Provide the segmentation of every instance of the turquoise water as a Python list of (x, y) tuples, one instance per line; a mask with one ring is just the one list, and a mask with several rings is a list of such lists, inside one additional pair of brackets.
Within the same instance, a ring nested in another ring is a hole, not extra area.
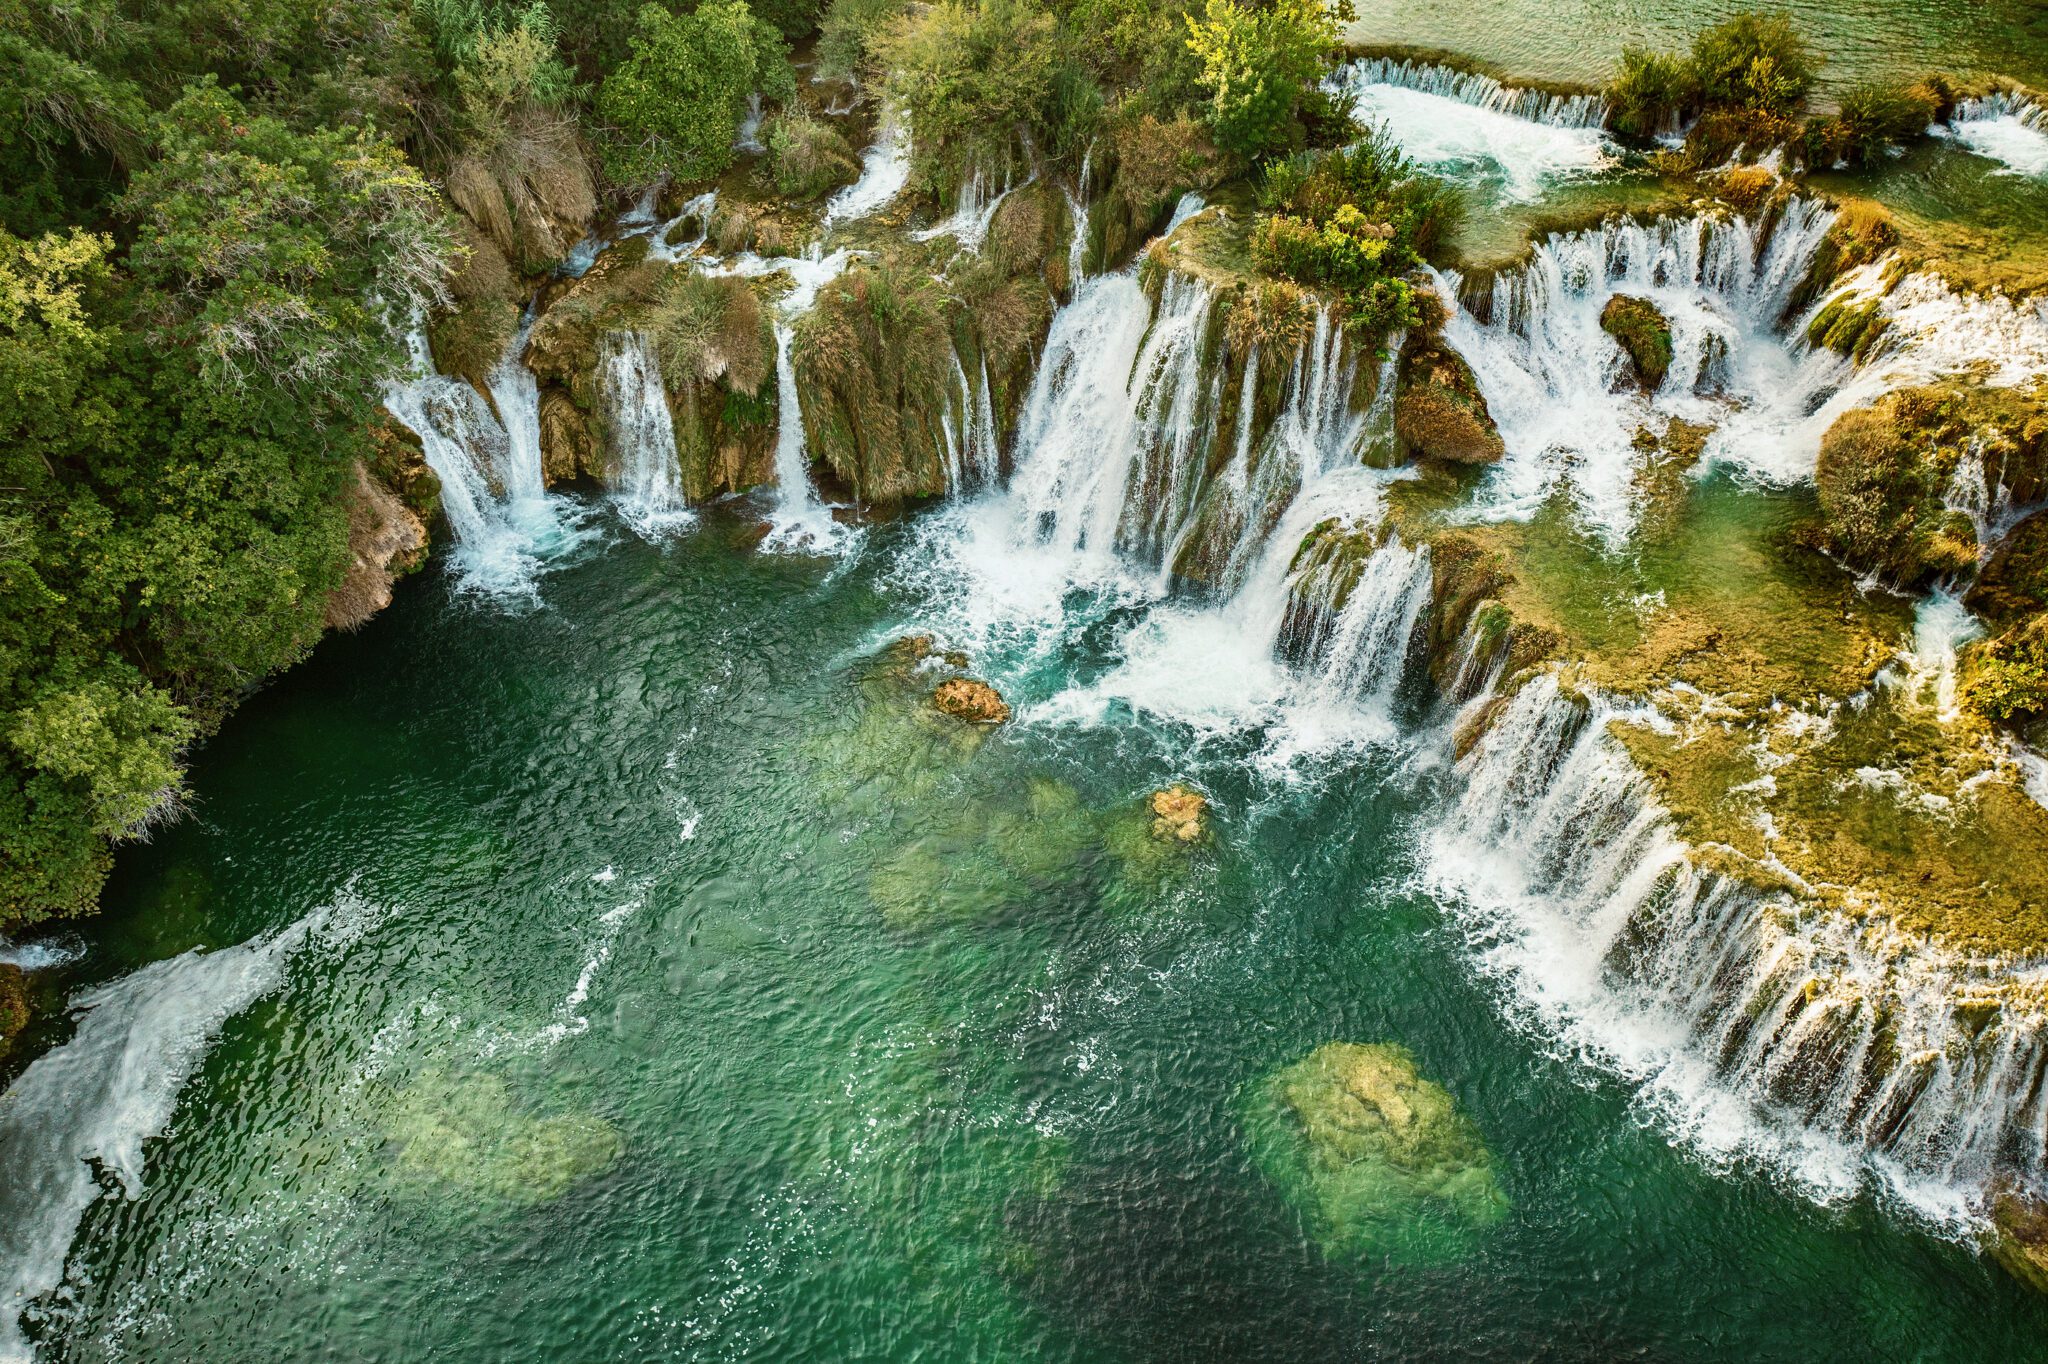
[(1916, 78), (1933, 70), (1975, 76), (2002, 75), (2032, 84), (2048, 83), (2048, 9), (2033, 0), (1791, 0), (1761, 7), (1744, 0), (1571, 0), (1537, 4), (1522, 0), (1441, 0), (1425, 5), (1403, 0), (1355, 0), (1359, 19), (1350, 30), (1352, 41), (1371, 44), (1406, 44), (1453, 50), (1499, 65), (1512, 75), (1533, 79), (1594, 83), (1607, 80), (1624, 44), (1683, 49), (1698, 30), (1740, 11), (1761, 8), (1788, 13), (1815, 49), (1828, 58), (1820, 76), (1823, 93), (1840, 91), (1867, 79)]
[[(1440, 738), (1411, 710), (1398, 742), (1279, 765), (1261, 733), (1196, 733), (1111, 708), (1103, 723), (1055, 723), (1031, 708), (1112, 665), (1130, 610), (1076, 593), (1064, 634), (1015, 640), (982, 660), (1024, 717), (984, 739), (924, 711), (928, 679), (884, 646), (908, 624), (954, 617), (919, 527), (873, 530), (847, 565), (746, 552), (743, 521), (719, 513), (665, 546), (618, 534), (545, 578), (542, 609), (509, 614), (456, 596), (436, 569), (358, 636), (330, 638), (197, 756), (194, 817), (122, 859), (107, 913), (66, 983), (112, 978), (180, 951), (280, 933), (326, 905), (268, 995), (227, 1021), (146, 1157), (143, 1197), (94, 1202), (71, 1253), (71, 1284), (29, 1315), (44, 1360), (1142, 1360), (2040, 1358), (2048, 1310), (1991, 1266), (1864, 1203), (1821, 1209), (1752, 1171), (1701, 1168), (1594, 1071), (1523, 1036), (1444, 909), (1412, 890), (1413, 836), (1441, 807)], [(1246, 1098), (1261, 1079), (1330, 1040), (1404, 1043), (1489, 1145), (1509, 1211), (1461, 1260), (1422, 1267), (1324, 1253), (1316, 1228), (1254, 1165), (1244, 1139)], [(1138, 802), (1168, 780), (1194, 781), (1214, 800), (1213, 837), (1189, 849), (1152, 842)]]

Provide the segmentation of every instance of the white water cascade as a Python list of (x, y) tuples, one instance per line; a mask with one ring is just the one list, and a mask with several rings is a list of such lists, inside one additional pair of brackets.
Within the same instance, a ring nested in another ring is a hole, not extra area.
[(617, 501), (623, 518), (645, 538), (655, 539), (692, 524), (696, 520), (686, 504), (674, 431), (658, 360), (646, 335), (638, 332), (614, 332), (604, 337), (599, 354), (599, 384)]
[(899, 111), (885, 109), (881, 115), (876, 142), (863, 153), (861, 173), (855, 182), (840, 189), (828, 200), (822, 226), (828, 233), (833, 226), (864, 218), (888, 205), (907, 184), (911, 165), (910, 125), (907, 116)]
[(1084, 278), (1084, 266), (1091, 210), (1089, 198), (1092, 144), (1084, 152), (1076, 188), (1066, 192), (1070, 213), (1070, 238), (1068, 246), (1068, 261), (1069, 297), (1078, 289)]
[(327, 913), (317, 911), (276, 936), (206, 953), (192, 952), (156, 963), (76, 997), (70, 1006), (81, 1014), (74, 1036), (33, 1062), (0, 1098), (0, 1165), (9, 1175), (0, 1185), (0, 1364), (31, 1364), (34, 1357), (20, 1327), (22, 1314), (34, 1300), (60, 1286), (72, 1241), (90, 1205), (110, 1194), (108, 1182), (130, 1201), (144, 1195), (145, 1143), (161, 1136), (173, 1117), (180, 1093), (205, 1059), (224, 1023), (279, 986), (287, 963)]
[[(979, 251), (1003, 201), (1021, 186), (1006, 178), (1001, 190), (991, 194), (992, 182), (977, 168), (963, 187), (954, 213), (930, 227), (910, 233), (913, 239), (922, 242), (945, 236), (953, 238), (962, 250), (971, 254)], [(1028, 178), (1023, 184), (1030, 184), (1035, 177)]]
[(1383, 127), (1404, 153), (1422, 164), (1453, 174), (1468, 174), (1497, 185), (1503, 198), (1533, 202), (1559, 181), (1596, 173), (1614, 165), (1617, 150), (1602, 133), (1607, 108), (1598, 95), (1566, 96), (1504, 86), (1488, 77), (1433, 64), (1376, 59), (1353, 62), (1330, 77), (1325, 88), (1350, 101), (1356, 117), (1367, 126)]
[(384, 406), (420, 438), (427, 462), (441, 483), (441, 507), (457, 542), (451, 560), (465, 588), (498, 596), (533, 597), (536, 576), (546, 560), (581, 542), (581, 532), (545, 488), (540, 445), (537, 383), (521, 357), (533, 322), (524, 322), (489, 377), (489, 402), (466, 381), (434, 372), (423, 330), (412, 334), (413, 378), (386, 388)]
[[(1508, 987), (1508, 1008), (1523, 1025), (1632, 1082), (1641, 1103), (1702, 1159), (1766, 1168), (1825, 1202), (1872, 1187), (1938, 1225), (1966, 1229), (1994, 1180), (2008, 1176), (2041, 1188), (2048, 1126), (2048, 1020), (2017, 1002), (1999, 1008), (1987, 991), (2001, 975), (1825, 911), (1803, 908), (1694, 865), (1644, 781), (1606, 728), (1617, 711), (1605, 700), (1575, 701), (1547, 673), (1522, 686), (1459, 769), (1464, 789), (1450, 817), (1424, 834), (1428, 882), (1457, 915), (1486, 972)], [(2037, 987), (2040, 968), (2017, 973)]]
[(2048, 179), (2048, 109), (2024, 96), (2006, 90), (1958, 101), (1947, 124), (1935, 128), (1972, 152), (2003, 164), (2006, 173)]
[[(1477, 514), (1498, 519), (1526, 519), (1561, 485), (1568, 488), (1580, 520), (1613, 545), (1626, 540), (1638, 518), (1639, 430), (1661, 431), (1673, 416), (1743, 431), (1743, 440), (1724, 440), (1709, 449), (1766, 477), (1787, 482), (1809, 476), (1820, 434), (1809, 430), (1817, 400), (1849, 379), (1851, 362), (1828, 351), (1816, 351), (1783, 322), (1792, 294), (1805, 278), (1834, 215), (1812, 201), (1793, 201), (1772, 224), (1739, 217), (1623, 222), (1549, 238), (1536, 248), (1527, 267), (1497, 276), (1486, 295), (1456, 304), (1444, 336), (1470, 366), (1506, 444), (1506, 456), (1491, 474)], [(1657, 392), (1645, 394), (1626, 378), (1626, 356), (1599, 324), (1603, 307), (1618, 293), (1649, 299), (1671, 324), (1673, 360)], [(1459, 299), (1459, 280), (1439, 277), (1442, 297)]]
[(941, 423), (947, 459), (947, 486), (954, 496), (992, 484), (998, 476), (1000, 456), (986, 357), (981, 357), (978, 383), (972, 384), (956, 350), (953, 359), (955, 386), (961, 403), (958, 421), (950, 410), (942, 412)]

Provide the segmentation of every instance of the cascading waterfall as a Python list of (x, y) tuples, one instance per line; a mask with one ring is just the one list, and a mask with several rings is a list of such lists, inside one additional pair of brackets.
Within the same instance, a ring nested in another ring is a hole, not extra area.
[(1089, 281), (1056, 317), (1018, 428), (1018, 471), (1012, 487), (1020, 525), (1034, 528), (1038, 537), (1095, 564), (1098, 576), (1122, 571), (1115, 556), (1121, 544), (1150, 549), (1154, 563), (1164, 542), (1153, 533), (1146, 485), (1170, 482), (1172, 465), (1193, 447), (1202, 402), (1201, 346), (1213, 297), (1206, 283), (1173, 273), (1164, 282), (1156, 315), (1132, 269)]
[(1084, 264), (1089, 226), (1090, 204), (1088, 199), (1092, 154), (1092, 143), (1084, 152), (1076, 189), (1066, 192), (1070, 213), (1070, 238), (1068, 246), (1068, 274), (1070, 295), (1078, 289), (1084, 278)]
[[(1866, 923), (1803, 907), (1693, 864), (1647, 785), (1607, 728), (1620, 711), (1603, 699), (1573, 700), (1548, 673), (1523, 685), (1458, 769), (1464, 788), (1450, 817), (1424, 835), (1428, 880), (1461, 920), (1487, 971), (1508, 985), (1523, 1022), (1637, 1084), (1640, 1100), (1704, 1158), (1764, 1164), (1826, 1201), (1874, 1186), (1935, 1222), (1963, 1228), (1997, 1179), (2042, 1187), (2048, 1120), (2048, 1021), (2024, 1004), (1993, 1002), (1994, 981), (2011, 981), (2014, 970), (1960, 961)], [(2038, 967), (2017, 973), (2038, 987)]]
[(1470, 174), (1495, 185), (1510, 200), (1536, 200), (1558, 181), (1601, 171), (1614, 163), (1616, 150), (1602, 134), (1607, 107), (1597, 95), (1566, 96), (1504, 86), (1488, 77), (1433, 64), (1378, 59), (1355, 62), (1332, 75), (1324, 88), (1349, 101), (1358, 120), (1367, 126), (1380, 127), (1415, 161), (1446, 171)]
[(1948, 510), (1961, 513), (1971, 521), (1980, 551), (1990, 548), (2036, 508), (2037, 504), (2017, 502), (2012, 488), (2005, 482), (2003, 466), (1996, 473), (1986, 464), (1982, 440), (1973, 437), (1956, 466), (1944, 495), (1944, 505)]
[(391, 414), (419, 436), (428, 463), (441, 483), (441, 507), (456, 541), (452, 560), (465, 587), (495, 594), (531, 597), (542, 561), (578, 543), (581, 535), (546, 488), (540, 449), (537, 382), (521, 358), (533, 323), (528, 317), (488, 378), (489, 402), (466, 381), (434, 372), (423, 329), (412, 335), (413, 378), (387, 387), (383, 402)]
[[(1820, 433), (1812, 428), (1822, 397), (1842, 387), (1854, 369), (1848, 359), (1809, 347), (1798, 330), (1781, 331), (1790, 300), (1808, 273), (1834, 215), (1816, 202), (1795, 199), (1772, 222), (1742, 217), (1706, 217), (1618, 223), (1546, 239), (1524, 268), (1498, 276), (1482, 299), (1455, 302), (1444, 336), (1470, 366), (1505, 442), (1507, 455), (1491, 474), (1477, 514), (1498, 518), (1527, 518), (1564, 482), (1583, 522), (1613, 544), (1624, 542), (1637, 521), (1638, 430), (1661, 430), (1670, 417), (1726, 426), (1709, 452), (1775, 480), (1789, 482), (1809, 476)], [(1660, 389), (1646, 395), (1625, 379), (1625, 356), (1599, 323), (1606, 302), (1624, 292), (1653, 301), (1672, 326), (1673, 361)], [(1458, 279), (1438, 277), (1442, 297), (1460, 300)]]
[(956, 351), (953, 357), (955, 383), (961, 405), (957, 422), (950, 409), (941, 414), (941, 425), (948, 463), (948, 487), (955, 496), (995, 482), (998, 472), (1000, 454), (985, 355), (981, 359), (978, 385), (972, 384)]
[(1604, 126), (1608, 109), (1603, 98), (1593, 93), (1566, 95), (1504, 85), (1485, 75), (1434, 63), (1378, 58), (1356, 61), (1341, 69), (1331, 80), (1340, 89), (1353, 92), (1376, 86), (1409, 89), (1526, 121), (1559, 128), (1596, 129)]
[(1311, 609), (1312, 625), (1304, 644), (1314, 685), (1335, 695), (1386, 706), (1406, 674), (1407, 662), (1419, 625), (1432, 598), (1433, 581), (1427, 544), (1410, 549), (1393, 535), (1362, 563), (1328, 565), (1309, 581), (1296, 583), (1296, 592)]
[(863, 153), (861, 174), (853, 184), (843, 187), (828, 200), (822, 226), (827, 232), (835, 225), (861, 219), (885, 207), (906, 185), (909, 179), (911, 143), (908, 117), (899, 111), (886, 108), (881, 115), (876, 142)]
[(2008, 173), (2048, 179), (2048, 109), (2023, 95), (2003, 90), (1984, 96), (1959, 100), (1946, 123), (1936, 129), (1976, 154), (2001, 162)]
[(624, 519), (645, 537), (655, 538), (691, 524), (695, 517), (686, 504), (674, 431), (658, 361), (647, 337), (640, 332), (614, 332), (604, 337), (599, 358), (600, 387), (617, 500)]
[(0, 1363), (31, 1364), (33, 1356), (21, 1330), (21, 1315), (30, 1302), (60, 1286), (73, 1237), (92, 1203), (109, 1195), (105, 1177), (130, 1201), (142, 1197), (146, 1146), (169, 1125), (181, 1092), (228, 1020), (277, 988), (290, 959), (329, 913), (321, 909), (273, 937), (205, 953), (192, 952), (152, 964), (74, 999), (70, 1007), (83, 1012), (73, 1037), (34, 1061), (8, 1090), (0, 1110), (0, 1163), (10, 1174), (0, 1185)]
[[(991, 195), (989, 182), (982, 171), (977, 168), (962, 189), (955, 213), (932, 226), (912, 233), (913, 240), (928, 241), (941, 236), (950, 236), (968, 253), (978, 252), (1003, 201), (1021, 187), (1006, 178), (1002, 190)], [(1027, 178), (1024, 184), (1030, 184), (1035, 177)]]

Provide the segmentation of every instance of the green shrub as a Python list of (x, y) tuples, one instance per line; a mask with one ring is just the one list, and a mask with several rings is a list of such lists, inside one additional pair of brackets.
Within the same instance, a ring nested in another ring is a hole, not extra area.
[(1252, 160), (1304, 145), (1307, 135), (1297, 115), (1336, 48), (1342, 21), (1349, 17), (1349, 5), (1331, 5), (1322, 0), (1273, 0), (1269, 6), (1230, 0), (1208, 0), (1202, 20), (1187, 16), (1187, 46), (1200, 63), (1199, 85), (1210, 94), (1206, 117), (1219, 146)]
[(1984, 646), (1965, 693), (1970, 706), (1995, 721), (2013, 722), (2048, 715), (2048, 621), (2037, 620), (2031, 627), (2017, 629)]
[(868, 66), (868, 46), (889, 24), (907, 8), (907, 0), (831, 0), (822, 20), (816, 52), (821, 74), (829, 78), (845, 80), (857, 77)]
[(766, 138), (777, 192), (789, 200), (806, 201), (816, 199), (834, 188), (859, 177), (860, 159), (846, 140), (832, 125), (797, 110), (786, 110), (769, 122)]
[(602, 84), (598, 108), (613, 130), (603, 152), (608, 172), (623, 184), (647, 183), (667, 172), (685, 181), (713, 177), (731, 163), (733, 137), (750, 93), (759, 90), (783, 102), (794, 95), (794, 78), (778, 31), (754, 15), (745, 0), (708, 0), (691, 13), (678, 15), (652, 4), (642, 8), (630, 60)]
[(1059, 57), (1054, 17), (1023, 0), (991, 0), (971, 6), (959, 0), (937, 0), (931, 4), (899, 15), (869, 42), (869, 58), (891, 101), (910, 115), (918, 177), (926, 188), (944, 195), (975, 169), (1006, 161), (1020, 133), (1040, 129), (1052, 95)]
[(1634, 46), (1624, 47), (1619, 72), (1605, 92), (1609, 126), (1621, 136), (1644, 142), (1673, 128), (1696, 107), (1699, 96), (1691, 65), (1683, 58)]
[(1742, 107), (1777, 114), (1789, 113), (1804, 102), (1820, 63), (1785, 15), (1745, 12), (1699, 33), (1693, 43), (1690, 61), (1691, 74), (1704, 104)]
[(1930, 88), (1893, 82), (1863, 84), (1843, 95), (1837, 116), (1809, 124), (1806, 137), (1807, 160), (1812, 164), (1831, 165), (1841, 161), (1862, 165), (1876, 160), (1897, 145), (1923, 134), (1938, 112), (1939, 98)]

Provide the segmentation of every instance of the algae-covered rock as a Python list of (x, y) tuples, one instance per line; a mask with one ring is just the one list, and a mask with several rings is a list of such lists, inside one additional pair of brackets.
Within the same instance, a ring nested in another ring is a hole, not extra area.
[(1470, 369), (1454, 351), (1426, 341), (1412, 348), (1403, 359), (1394, 413), (1396, 434), (1403, 446), (1416, 455), (1461, 464), (1479, 464), (1499, 461), (1506, 449)]
[(2048, 1202), (2008, 1185), (1995, 1192), (1992, 1205), (1992, 1226), (1988, 1241), (1992, 1256), (2017, 1279), (2035, 1292), (2048, 1293)]
[(504, 1080), (488, 1073), (454, 1076), (430, 1070), (399, 1095), (386, 1115), (385, 1127), (403, 1169), (435, 1181), (461, 1196), (480, 1195), (512, 1204), (533, 1204), (558, 1198), (578, 1181), (601, 1173), (615, 1163), (623, 1146), (616, 1130), (595, 1115), (573, 1114), (533, 1117), (516, 1110)]
[(1615, 339), (1630, 360), (1636, 380), (1646, 390), (1654, 392), (1662, 385), (1673, 358), (1672, 336), (1669, 322), (1651, 301), (1631, 295), (1617, 294), (1603, 308), (1600, 318), (1601, 328)]
[(14, 1037), (26, 1026), (29, 1017), (25, 975), (21, 968), (11, 963), (0, 963), (0, 1058), (4, 1058)]
[(973, 678), (953, 678), (941, 683), (933, 693), (932, 702), (941, 712), (971, 723), (992, 725), (1006, 722), (1010, 717), (1010, 709), (995, 689), (987, 683)]
[(1411, 1053), (1402, 1046), (1331, 1042), (1254, 1086), (1245, 1117), (1255, 1162), (1315, 1224), (1317, 1239), (1332, 1257), (1378, 1257), (1409, 1264), (1442, 1263), (1471, 1253), (1484, 1231), (1504, 1219), (1508, 1206), (1494, 1175), (1491, 1156), (1476, 1129), (1444, 1088), (1420, 1076)]
[(1152, 835), (1156, 838), (1184, 843), (1193, 842), (1201, 838), (1206, 831), (1206, 797), (1180, 783), (1175, 784), (1151, 794), (1148, 803), (1154, 817), (1151, 828)]
[(1838, 418), (1824, 436), (1816, 468), (1816, 485), (1831, 546), (1855, 569), (1877, 572), (1901, 586), (1976, 566), (1979, 554), (1976, 529), (1967, 517), (1948, 509), (1951, 496), (1969, 492), (1961, 484), (1974, 479), (1978, 495), (1988, 501), (1990, 485), (2003, 486), (2009, 499), (2021, 503), (2048, 490), (2048, 400), (2039, 393), (1966, 386), (1939, 386), (1901, 390)]

